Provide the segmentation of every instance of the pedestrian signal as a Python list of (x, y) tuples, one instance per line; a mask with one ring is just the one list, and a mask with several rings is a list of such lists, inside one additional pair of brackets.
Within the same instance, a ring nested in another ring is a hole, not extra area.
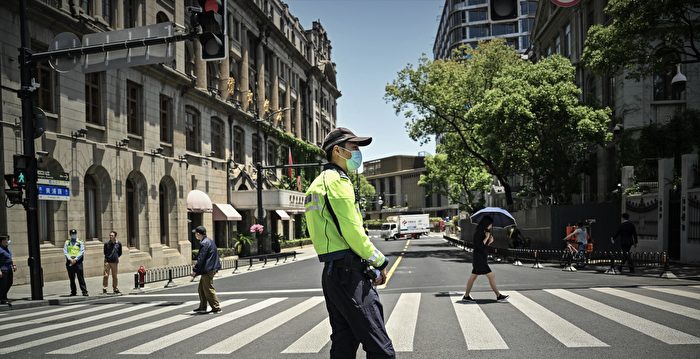
[(197, 19), (202, 31), (199, 36), (199, 40), (202, 46), (201, 57), (205, 61), (221, 60), (227, 58), (228, 48), (227, 25), (227, 0), (198, 0), (202, 10)]

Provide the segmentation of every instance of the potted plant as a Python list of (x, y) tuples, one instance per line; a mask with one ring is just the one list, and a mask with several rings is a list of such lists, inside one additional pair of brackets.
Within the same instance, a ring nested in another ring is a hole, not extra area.
[(242, 257), (250, 255), (250, 251), (253, 240), (251, 236), (241, 233), (239, 236), (235, 246), (236, 254), (240, 257)]

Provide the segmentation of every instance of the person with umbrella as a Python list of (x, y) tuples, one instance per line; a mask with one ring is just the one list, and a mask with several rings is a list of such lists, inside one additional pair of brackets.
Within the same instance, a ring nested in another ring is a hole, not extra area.
[(461, 300), (464, 303), (473, 303), (477, 302), (470, 295), (473, 285), (479, 275), (486, 275), (491, 288), (496, 295), (496, 300), (500, 302), (505, 302), (510, 297), (499, 292), (496, 285), (495, 275), (491, 270), (488, 264), (487, 253), (486, 247), (494, 241), (491, 231), (494, 225), (494, 218), (489, 214), (478, 212), (471, 217), (473, 221), (478, 220), (478, 224), (475, 230), (473, 238), (473, 267), (472, 272), (467, 282), (465, 293)]

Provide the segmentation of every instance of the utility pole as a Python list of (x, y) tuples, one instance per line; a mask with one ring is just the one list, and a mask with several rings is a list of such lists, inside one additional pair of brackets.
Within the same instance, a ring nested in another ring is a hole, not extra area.
[(26, 210), (28, 243), (28, 264), (30, 271), (31, 300), (43, 300), (43, 279), (40, 256), (37, 209), (38, 201), (37, 172), (37, 164), (35, 152), (34, 136), (33, 105), (32, 97), (34, 89), (31, 82), (31, 69), (34, 64), (28, 46), (30, 41), (28, 29), (27, 12), (27, 1), (19, 0), (20, 10), (21, 43), (19, 50), (19, 57), (21, 77), (21, 87), (17, 95), (21, 98), (22, 112), (23, 150), (27, 160), (26, 179), (26, 197), (24, 205)]

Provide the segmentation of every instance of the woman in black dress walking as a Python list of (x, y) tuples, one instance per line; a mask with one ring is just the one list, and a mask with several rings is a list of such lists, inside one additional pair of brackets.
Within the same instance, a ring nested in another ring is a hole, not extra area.
[(496, 295), (496, 300), (500, 302), (507, 301), (509, 296), (501, 294), (496, 287), (495, 276), (488, 265), (486, 247), (491, 244), (494, 240), (491, 230), (493, 226), (493, 220), (491, 216), (485, 215), (479, 222), (475, 230), (473, 238), (473, 267), (472, 272), (468, 280), (464, 296), (461, 301), (467, 303), (475, 303), (475, 301), (470, 295), (471, 290), (475, 281), (479, 275), (486, 275), (491, 288)]

